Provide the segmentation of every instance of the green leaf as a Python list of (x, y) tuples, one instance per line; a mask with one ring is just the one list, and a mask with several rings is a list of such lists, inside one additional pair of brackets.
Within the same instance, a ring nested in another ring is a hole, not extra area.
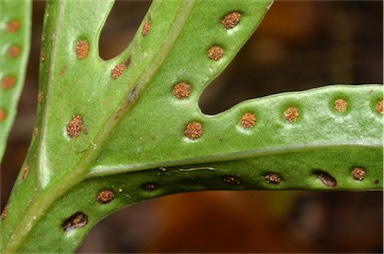
[(1, 162), (5, 149), (8, 136), (16, 115), (17, 106), (24, 82), (27, 63), (30, 47), (31, 13), (31, 1), (27, 0), (20, 1), (8, 0), (1, 0), (0, 5), (0, 79), (0, 162)]
[[(243, 102), (223, 113), (211, 116), (203, 114), (198, 106), (198, 99), (207, 85), (226, 67), (253, 32), (270, 6), (270, 1), (218, 1), (154, 1), (129, 47), (114, 59), (103, 61), (99, 56), (98, 44), (100, 33), (112, 5), (113, 1), (94, 1), (79, 5), (77, 1), (48, 1), (42, 47), (45, 58), (41, 66), (41, 101), (36, 128), (40, 131), (32, 141), (30, 151), (17, 181), (8, 206), (8, 212), (1, 229), (1, 245), (4, 252), (64, 252), (75, 251), (85, 236), (96, 222), (120, 208), (139, 201), (172, 193), (213, 189), (258, 189), (369, 190), (382, 188), (382, 113), (377, 109), (383, 98), (382, 87), (378, 85), (347, 86), (343, 85), (331, 86), (308, 91), (280, 94)], [(234, 15), (230, 21), (222, 22), (228, 14)], [(223, 27), (233, 23), (234, 27)]]

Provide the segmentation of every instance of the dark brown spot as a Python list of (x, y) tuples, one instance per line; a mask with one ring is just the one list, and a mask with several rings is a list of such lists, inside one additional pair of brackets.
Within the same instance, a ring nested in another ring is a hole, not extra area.
[(41, 91), (38, 96), (39, 97), (39, 101), (40, 105), (42, 105), (44, 97), (44, 93)]
[(155, 182), (149, 182), (144, 184), (143, 183), (142, 187), (144, 190), (150, 192), (155, 190), (158, 189), (159, 185)]
[(4, 221), (7, 215), (8, 211), (8, 206), (5, 206), (1, 214), (1, 218), (3, 222)]
[(133, 102), (137, 100), (139, 93), (139, 86), (136, 84), (130, 91), (127, 97), (128, 97), (128, 101), (127, 99), (128, 102)]
[(185, 128), (184, 133), (184, 135), (188, 138), (193, 140), (197, 139), (202, 136), (204, 131), (203, 128), (202, 124), (199, 122), (195, 122), (197, 121), (189, 123)]
[(334, 103), (334, 107), (337, 112), (345, 112), (348, 106), (348, 103), (343, 99), (337, 99)]
[(225, 176), (223, 179), (224, 182), (232, 185), (240, 185), (241, 181), (240, 178), (233, 176)]
[(29, 172), (29, 165), (26, 165), (23, 170), (22, 179), (23, 182), (27, 177)]
[(7, 27), (7, 31), (10, 33), (15, 33), (19, 30), (20, 26), (20, 23), (19, 22), (15, 20), (12, 20), (8, 22)]
[(189, 96), (191, 92), (191, 85), (186, 82), (182, 82), (177, 84), (173, 87), (173, 94), (176, 98), (181, 99), (189, 97)]
[(254, 127), (256, 120), (256, 116), (254, 114), (250, 113), (245, 113), (241, 118), (241, 123), (242, 127), (246, 129), (250, 129), (250, 128)]
[(67, 133), (69, 137), (74, 138), (79, 136), (82, 130), (82, 127), (83, 123), (82, 119), (79, 115), (75, 115), (68, 124), (67, 127)]
[(123, 73), (126, 66), (126, 64), (125, 63), (121, 63), (117, 65), (112, 69), (111, 73), (111, 77), (114, 79), (118, 79)]
[(223, 25), (225, 29), (230, 29), (235, 27), (236, 26), (237, 26), (241, 19), (241, 14), (237, 12), (234, 12), (227, 14), (221, 22)]
[(284, 115), (285, 119), (289, 122), (295, 122), (297, 119), (299, 115), (299, 111), (297, 107), (289, 107), (284, 113)]
[(89, 45), (88, 41), (84, 40), (81, 40), (77, 42), (76, 47), (76, 54), (78, 59), (83, 59), (87, 57), (89, 52)]
[(8, 55), (12, 58), (16, 58), (20, 55), (21, 51), (21, 48), (18, 46), (14, 46), (16, 45), (12, 46), (8, 49)]
[(384, 113), (383, 100), (382, 100), (378, 102), (377, 102), (376, 106), (376, 110), (379, 114), (384, 115)]
[(88, 218), (87, 215), (82, 212), (77, 212), (74, 214), (66, 220), (64, 222), (62, 225), (63, 230), (67, 232), (77, 228), (81, 228), (85, 226), (88, 222)]
[(315, 171), (315, 173), (314, 173), (316, 177), (317, 178), (323, 182), (327, 187), (334, 187), (338, 184), (337, 183), (336, 179), (329, 174), (323, 171)]
[(379, 182), (379, 180), (377, 178), (374, 182), (374, 184), (378, 184)]
[(142, 29), (142, 36), (145, 36), (143, 37), (147, 36), (150, 30), (151, 26), (151, 20), (147, 20)]
[(208, 57), (213, 60), (218, 61), (223, 57), (224, 53), (224, 52), (222, 48), (218, 46), (214, 46), (210, 48), (208, 52)]
[(64, 76), (68, 68), (67, 65), (64, 65), (62, 69), (60, 70), (59, 74), (61, 77)]
[(270, 183), (275, 184), (279, 184), (281, 181), (281, 176), (279, 174), (275, 173), (269, 173), (263, 177)]
[(110, 202), (114, 199), (115, 195), (115, 194), (112, 190), (106, 189), (101, 190), (98, 194), (98, 196), (97, 198), (101, 203), (105, 204)]
[(33, 136), (36, 137), (37, 137), (39, 130), (37, 127), (34, 129), (34, 132)]
[(6, 117), (6, 114), (4, 110), (0, 108), (0, 123), (3, 122)]
[(364, 180), (365, 176), (365, 172), (366, 173), (364, 169), (359, 167), (355, 167), (352, 171), (351, 174), (354, 179), (357, 180), (361, 181)]
[(7, 77), (4, 77), (1, 83), (1, 87), (4, 89), (10, 89), (15, 85), (16, 81), (14, 77), (10, 76), (5, 76)]
[(125, 66), (125, 68), (129, 68), (128, 67), (131, 63), (132, 59), (131, 61), (131, 56), (129, 56), (127, 60), (124, 62)]

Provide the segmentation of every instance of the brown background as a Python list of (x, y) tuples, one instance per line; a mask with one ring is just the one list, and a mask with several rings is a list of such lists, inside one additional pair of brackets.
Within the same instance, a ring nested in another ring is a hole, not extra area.
[[(119, 211), (98, 224), (90, 233), (79, 252), (280, 252), (383, 252), (382, 192), (315, 192), (293, 191), (275, 192), (261, 191), (211, 192), (179, 194), (144, 202)], [(350, 1), (336, 2), (294, 1), (277, 1), (272, 7), (260, 27), (229, 67), (211, 85), (205, 92), (199, 102), (204, 113), (213, 114), (220, 112), (245, 99), (286, 91), (301, 90), (328, 84), (347, 83), (353, 84), (366, 83), (382, 83), (383, 35), (383, 5), (381, 1)], [(38, 72), (42, 18), (44, 9), (44, 1), (35, 1), (33, 19), (34, 34), (26, 84), (20, 103), (18, 115), (1, 168), (1, 207), (5, 205), (14, 181), (25, 156), (32, 133), (37, 102)], [(150, 4), (148, 1), (119, 1), (112, 11), (100, 41), (100, 54), (105, 60), (115, 56), (127, 46)]]

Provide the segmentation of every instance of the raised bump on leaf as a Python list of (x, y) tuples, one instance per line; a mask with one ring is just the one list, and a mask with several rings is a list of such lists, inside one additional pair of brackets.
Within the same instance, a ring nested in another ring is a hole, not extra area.
[(23, 168), (22, 181), (25, 181), (28, 175), (29, 171), (29, 165), (27, 165)]
[(114, 79), (118, 79), (123, 73), (126, 67), (126, 64), (125, 63), (121, 63), (117, 65), (111, 70), (111, 77)]
[(296, 121), (300, 114), (299, 113), (299, 109), (296, 107), (291, 107), (287, 108), (284, 112), (284, 116), (287, 121), (291, 123)]
[(67, 134), (70, 138), (74, 138), (78, 137), (81, 133), (83, 128), (83, 121), (80, 115), (74, 115), (68, 124), (66, 129), (67, 133)]
[(224, 51), (222, 47), (215, 45), (216, 46), (212, 46), (208, 51), (208, 57), (212, 60), (217, 61), (221, 60), (222, 56), (223, 58), (224, 52)]
[(354, 179), (360, 181), (364, 180), (365, 176), (366, 173), (364, 169), (360, 167), (356, 167), (352, 170), (351, 174)]
[(191, 85), (189, 83), (185, 82), (181, 82), (177, 84), (173, 87), (173, 94), (176, 98), (181, 99), (188, 98), (191, 93)]
[(16, 20), (12, 20), (8, 22), (7, 25), (7, 31), (10, 33), (16, 33), (20, 28), (20, 22)]
[(200, 138), (203, 135), (204, 131), (202, 123), (198, 122), (199, 121), (195, 121), (190, 123), (185, 127), (184, 134), (185, 136), (190, 139), (193, 140)]
[(68, 232), (78, 228), (81, 228), (87, 225), (88, 221), (88, 217), (85, 213), (81, 212), (76, 212), (63, 222), (62, 227), (65, 232)]
[(0, 108), (0, 123), (4, 121), (6, 117), (6, 113), (5, 110)]
[(334, 107), (337, 112), (344, 112), (346, 111), (348, 106), (348, 102), (346, 100), (342, 99), (337, 99), (334, 103)]
[(221, 22), (223, 25), (225, 29), (231, 29), (237, 26), (239, 23), (241, 19), (241, 14), (238, 12), (231, 12), (225, 16)]
[(5, 206), (3, 209), (3, 210), (1, 214), (1, 219), (3, 222), (6, 218), (8, 211), (8, 206)]
[(282, 178), (279, 174), (275, 173), (269, 173), (264, 176), (264, 178), (269, 182), (267, 183), (276, 184), (280, 184), (281, 180), (282, 182)]
[(252, 113), (245, 113), (241, 118), (240, 123), (241, 121), (241, 125), (244, 129), (248, 129), (253, 128), (256, 122), (256, 115)]
[(330, 187), (335, 187), (337, 184), (337, 180), (332, 176), (328, 173), (324, 171), (318, 170), (317, 169), (314, 173), (317, 179), (319, 179), (325, 186)]
[(157, 190), (159, 188), (159, 184), (155, 182), (149, 182), (144, 184), (143, 183), (142, 188), (147, 192), (151, 192)]
[(142, 36), (145, 36), (143, 37), (147, 36), (150, 30), (151, 26), (151, 21), (150, 19), (146, 21), (143, 27), (141, 33), (142, 31)]
[(11, 46), (8, 50), (8, 54), (11, 58), (15, 58), (19, 57), (21, 52), (21, 48), (19, 46), (15, 45)]
[(384, 113), (383, 100), (378, 101), (376, 104), (376, 108), (375, 106), (377, 113), (378, 113), (382, 115), (384, 115)]
[(231, 175), (227, 176), (224, 176), (223, 181), (228, 184), (233, 185), (240, 185), (241, 183), (241, 179), (238, 177)]
[(105, 189), (101, 190), (98, 194), (97, 198), (101, 203), (106, 204), (110, 202), (114, 199), (115, 195), (114, 191), (113, 191), (109, 189)]
[(90, 48), (88, 41), (84, 39), (80, 40), (76, 43), (76, 54), (78, 59), (83, 59), (87, 57), (89, 52), (89, 46)]
[(1, 86), (2, 89), (7, 90), (13, 88), (16, 83), (16, 81), (15, 77), (11, 75), (8, 75), (6, 76), (2, 79)]

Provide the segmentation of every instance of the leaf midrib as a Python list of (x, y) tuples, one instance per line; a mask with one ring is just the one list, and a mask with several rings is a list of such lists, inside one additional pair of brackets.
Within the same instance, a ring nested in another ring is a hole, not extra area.
[(168, 167), (184, 165), (190, 165), (206, 163), (219, 162), (247, 159), (256, 157), (260, 157), (279, 154), (286, 154), (312, 150), (319, 150), (338, 147), (367, 147), (375, 149), (381, 149), (383, 144), (374, 140), (355, 140), (357, 141), (341, 142), (339, 141), (335, 143), (331, 141), (327, 142), (315, 142), (300, 144), (282, 146), (268, 147), (223, 154), (212, 154), (202, 157), (196, 157), (179, 160), (165, 161), (145, 164), (127, 165), (119, 167), (118, 166), (112, 167), (102, 166), (93, 168), (88, 174), (87, 178), (99, 177), (103, 176), (120, 174), (129, 172), (133, 172), (162, 167)]

